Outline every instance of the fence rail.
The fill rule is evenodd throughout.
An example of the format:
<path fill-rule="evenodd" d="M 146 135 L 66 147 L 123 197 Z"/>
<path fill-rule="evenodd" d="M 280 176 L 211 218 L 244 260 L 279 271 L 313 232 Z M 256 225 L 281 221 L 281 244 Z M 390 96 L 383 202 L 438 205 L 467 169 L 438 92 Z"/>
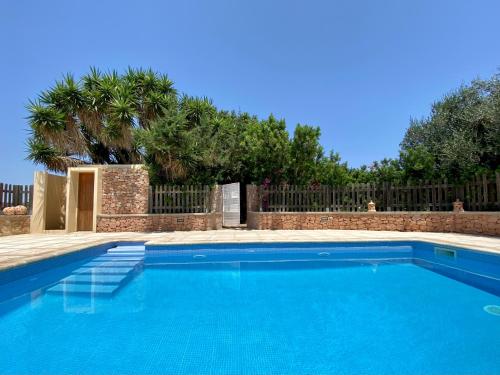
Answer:
<path fill-rule="evenodd" d="M 387 183 L 380 184 L 360 183 L 343 186 L 332 186 L 320 185 L 305 187 L 291 185 L 281 186 L 258 187 L 258 197 L 260 204 L 260 211 L 269 212 L 291 212 L 366 211 L 368 202 L 372 199 L 376 204 L 378 211 L 452 211 L 453 203 L 457 198 L 464 202 L 464 209 L 471 211 L 500 211 L 500 172 L 492 178 L 485 175 L 477 176 L 472 180 L 462 185 L 449 184 L 446 180 L 434 181 L 422 181 L 418 184 L 394 185 Z"/>
<path fill-rule="evenodd" d="M 205 213 L 210 212 L 211 202 L 211 190 L 209 186 L 176 186 L 159 185 L 155 186 L 150 186 L 149 193 L 149 212 L 154 214 L 169 213 Z"/>
<path fill-rule="evenodd" d="M 6 207 L 16 206 L 19 205 L 23 205 L 27 207 L 30 213 L 32 208 L 33 194 L 33 185 L 16 185 L 12 184 L 0 183 L 0 210 Z"/>

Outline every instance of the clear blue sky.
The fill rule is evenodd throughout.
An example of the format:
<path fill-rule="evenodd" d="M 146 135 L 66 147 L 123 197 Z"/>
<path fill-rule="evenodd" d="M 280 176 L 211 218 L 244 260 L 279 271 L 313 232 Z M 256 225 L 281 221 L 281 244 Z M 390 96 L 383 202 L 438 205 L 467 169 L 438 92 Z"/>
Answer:
<path fill-rule="evenodd" d="M 73 0 L 27 1 L 3 1 L 0 13 L 0 137 L 0 182 L 29 183 L 35 167 L 25 159 L 27 129 L 25 104 L 68 72 L 81 76 L 91 66 L 122 71 L 127 67 L 149 67 L 169 75 L 180 92 L 211 97 L 219 108 L 241 110 L 264 117 L 271 113 L 286 119 L 290 131 L 299 123 L 321 126 L 321 141 L 326 150 L 334 149 L 353 167 L 386 157 L 396 157 L 401 139 L 411 117 L 419 118 L 429 113 L 431 103 L 448 91 L 477 77 L 486 78 L 497 72 L 500 65 L 500 0 L 425 0 L 413 1 L 391 0 L 295 1 L 285 0 L 217 1 L 133 1 Z"/>

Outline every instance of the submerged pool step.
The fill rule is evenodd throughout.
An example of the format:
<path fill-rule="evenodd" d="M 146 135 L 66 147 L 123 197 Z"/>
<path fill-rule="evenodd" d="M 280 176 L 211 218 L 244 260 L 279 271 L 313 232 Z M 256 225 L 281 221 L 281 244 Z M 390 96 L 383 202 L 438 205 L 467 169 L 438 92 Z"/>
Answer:
<path fill-rule="evenodd" d="M 75 274 L 67 277 L 61 280 L 61 283 L 70 284 L 113 284 L 120 283 L 124 279 L 123 275 L 113 275 L 91 274 Z"/>
<path fill-rule="evenodd" d="M 131 261 L 120 261 L 112 260 L 108 261 L 103 260 L 99 261 L 93 261 L 83 265 L 81 268 L 122 268 L 120 267 L 128 268 L 135 267 L 140 261 L 141 260 Z"/>
<path fill-rule="evenodd" d="M 104 255 L 102 256 L 140 256 L 144 255 L 144 251 L 122 251 L 114 250 L 116 251 L 111 251 Z"/>
<path fill-rule="evenodd" d="M 132 246 L 127 246 L 108 249 L 107 253 L 93 259 L 73 271 L 72 274 L 66 277 L 53 286 L 45 291 L 50 294 L 73 295 L 111 296 L 131 279 L 134 273 L 142 264 L 144 257 L 144 247 Z"/>
<path fill-rule="evenodd" d="M 125 275 L 134 270 L 134 267 L 113 267 L 109 266 L 111 267 L 83 267 L 73 271 L 73 274 L 101 274 L 105 275 L 110 274 L 116 274 L 114 275 L 120 274 Z"/>
<path fill-rule="evenodd" d="M 106 285 L 108 284 L 71 284 L 59 283 L 52 287 L 47 290 L 47 293 L 52 294 L 62 294 L 66 295 L 70 294 L 91 295 L 96 295 L 109 296 L 113 294 L 120 286 L 120 284 Z"/>
<path fill-rule="evenodd" d="M 104 255 L 93 260 L 94 262 L 99 261 L 139 261 L 143 259 L 145 255 L 140 256 L 136 256 L 116 255 L 112 255 L 110 256 Z"/>
<path fill-rule="evenodd" d="M 109 249 L 107 253 L 108 254 L 144 254 L 144 247 L 142 247 L 142 249 L 138 247 L 127 247 L 122 249 L 117 247 L 118 248 Z"/>

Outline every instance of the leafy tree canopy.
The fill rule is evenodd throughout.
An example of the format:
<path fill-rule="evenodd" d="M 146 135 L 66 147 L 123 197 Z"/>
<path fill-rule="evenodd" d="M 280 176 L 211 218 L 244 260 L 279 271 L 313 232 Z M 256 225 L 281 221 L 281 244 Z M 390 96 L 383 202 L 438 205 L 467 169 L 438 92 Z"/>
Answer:
<path fill-rule="evenodd" d="M 292 137 L 288 133 L 285 121 L 271 115 L 264 120 L 246 113 L 229 112 L 216 108 L 210 99 L 178 95 L 169 77 L 149 70 L 130 69 L 121 75 L 115 72 L 103 73 L 92 67 L 90 72 L 77 81 L 71 74 L 40 95 L 28 105 L 30 132 L 28 142 L 28 158 L 54 171 L 65 171 L 68 167 L 84 164 L 117 164 L 146 163 L 150 170 L 152 183 L 207 184 L 239 181 L 245 183 L 284 183 L 306 185 L 316 183 L 343 185 L 354 182 L 389 182 L 404 183 L 408 181 L 446 177 L 453 181 L 465 179 L 480 171 L 498 169 L 500 160 L 500 78 L 496 76 L 489 80 L 477 80 L 447 95 L 432 106 L 431 114 L 427 118 L 411 121 L 401 145 L 399 159 L 386 159 L 358 168 L 349 168 L 333 150 L 326 156 L 319 142 L 320 128 L 297 124 Z"/>
<path fill-rule="evenodd" d="M 493 170 L 498 168 L 500 164 L 500 76 L 498 75 L 489 80 L 476 80 L 467 86 L 463 86 L 433 104 L 430 116 L 421 120 L 412 120 L 401 144 L 401 155 L 402 167 L 409 178 L 432 178 L 445 177 L 454 181 L 470 178 L 473 174 L 486 170 Z"/>

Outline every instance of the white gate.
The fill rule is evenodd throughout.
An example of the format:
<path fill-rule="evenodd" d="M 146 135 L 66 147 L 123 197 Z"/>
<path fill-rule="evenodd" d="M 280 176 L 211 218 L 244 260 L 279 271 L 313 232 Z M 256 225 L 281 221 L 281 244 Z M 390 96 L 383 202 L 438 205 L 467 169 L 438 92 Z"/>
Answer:
<path fill-rule="evenodd" d="M 234 183 L 222 185 L 223 201 L 223 226 L 228 227 L 235 227 L 240 225 L 240 183 Z"/>

